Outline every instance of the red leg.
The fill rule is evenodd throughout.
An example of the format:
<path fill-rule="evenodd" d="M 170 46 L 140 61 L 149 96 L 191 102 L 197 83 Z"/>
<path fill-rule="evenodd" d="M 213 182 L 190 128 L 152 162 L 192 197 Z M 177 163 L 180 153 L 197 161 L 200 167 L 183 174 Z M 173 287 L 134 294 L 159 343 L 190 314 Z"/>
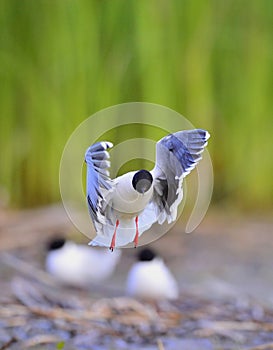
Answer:
<path fill-rule="evenodd" d="M 139 234 L 138 223 L 138 215 L 135 219 L 136 227 L 136 232 L 134 240 L 135 248 L 137 247 L 138 243 Z"/>
<path fill-rule="evenodd" d="M 115 247 L 116 235 L 117 229 L 119 225 L 119 220 L 117 220 L 116 223 L 114 233 L 112 237 L 112 238 L 111 244 L 109 248 L 113 253 L 113 251 Z"/>

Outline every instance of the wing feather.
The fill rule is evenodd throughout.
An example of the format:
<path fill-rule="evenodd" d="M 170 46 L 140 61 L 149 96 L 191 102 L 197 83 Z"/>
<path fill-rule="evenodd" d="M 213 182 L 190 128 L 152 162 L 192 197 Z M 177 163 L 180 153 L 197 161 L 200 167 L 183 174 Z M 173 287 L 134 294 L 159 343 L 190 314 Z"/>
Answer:
<path fill-rule="evenodd" d="M 154 194 L 152 202 L 154 203 L 154 209 L 157 213 L 159 223 L 161 224 L 166 220 L 170 223 L 176 219 L 178 206 L 182 200 L 183 196 L 183 191 L 182 184 L 184 177 L 190 173 L 196 166 L 201 159 L 201 154 L 207 145 L 207 141 L 210 136 L 207 131 L 200 129 L 196 129 L 194 130 L 187 130 L 168 135 L 157 142 L 156 151 L 156 164 L 152 172 L 154 179 Z"/>
<path fill-rule="evenodd" d="M 85 161 L 87 165 L 86 193 L 87 197 L 87 203 L 90 215 L 96 230 L 97 231 L 102 231 L 102 227 L 107 221 L 106 217 L 105 212 L 109 203 L 108 202 L 105 197 L 106 190 L 110 194 L 112 190 L 112 181 L 109 176 L 108 168 L 110 167 L 109 154 L 107 150 L 113 146 L 111 142 L 99 142 L 90 146 L 87 150 L 85 154 Z"/>

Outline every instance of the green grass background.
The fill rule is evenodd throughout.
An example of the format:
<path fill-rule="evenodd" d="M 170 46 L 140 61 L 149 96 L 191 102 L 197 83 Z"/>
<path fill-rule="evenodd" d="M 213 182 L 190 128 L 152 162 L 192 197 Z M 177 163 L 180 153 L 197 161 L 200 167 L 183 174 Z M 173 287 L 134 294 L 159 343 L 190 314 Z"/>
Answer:
<path fill-rule="evenodd" d="M 67 139 L 79 123 L 96 111 L 115 104 L 132 101 L 144 101 L 165 105 L 186 116 L 195 126 L 208 129 L 212 136 L 209 148 L 213 161 L 215 176 L 214 204 L 255 210 L 272 209 L 273 185 L 273 158 L 272 61 L 273 47 L 272 28 L 273 0 L 171 0 L 97 0 L 0 0 L 1 43 L 0 52 L 0 104 L 1 108 L 0 125 L 0 194 L 3 198 L 9 198 L 8 205 L 18 207 L 41 205 L 60 200 L 58 174 L 60 158 Z"/>

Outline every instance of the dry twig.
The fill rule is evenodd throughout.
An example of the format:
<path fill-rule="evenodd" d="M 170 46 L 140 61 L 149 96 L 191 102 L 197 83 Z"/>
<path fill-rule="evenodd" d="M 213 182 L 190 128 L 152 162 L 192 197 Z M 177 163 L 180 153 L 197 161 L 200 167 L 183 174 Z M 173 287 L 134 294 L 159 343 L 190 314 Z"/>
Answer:
<path fill-rule="evenodd" d="M 269 343 L 268 343 L 260 345 L 253 347 L 247 348 L 247 350 L 272 350 L 273 348 L 273 342 Z"/>
<path fill-rule="evenodd" d="M 22 348 L 24 349 L 42 344 L 46 344 L 57 343 L 63 340 L 59 337 L 55 335 L 47 334 L 43 334 L 41 335 L 36 335 L 26 340 L 22 343 Z"/>

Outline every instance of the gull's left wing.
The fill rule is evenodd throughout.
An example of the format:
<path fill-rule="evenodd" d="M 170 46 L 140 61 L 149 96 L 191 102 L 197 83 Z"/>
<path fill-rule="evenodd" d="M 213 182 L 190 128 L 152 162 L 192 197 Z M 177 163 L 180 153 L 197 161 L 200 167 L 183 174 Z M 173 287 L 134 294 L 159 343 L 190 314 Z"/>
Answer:
<path fill-rule="evenodd" d="M 201 154 L 206 146 L 210 135 L 206 130 L 199 129 L 176 132 L 165 137 L 158 141 L 156 147 L 156 164 L 152 172 L 154 180 L 154 195 L 151 203 L 156 213 L 157 221 L 161 224 L 166 220 L 170 223 L 176 219 L 178 206 L 182 200 L 183 196 L 182 182 L 184 177 L 191 172 L 202 158 Z"/>

